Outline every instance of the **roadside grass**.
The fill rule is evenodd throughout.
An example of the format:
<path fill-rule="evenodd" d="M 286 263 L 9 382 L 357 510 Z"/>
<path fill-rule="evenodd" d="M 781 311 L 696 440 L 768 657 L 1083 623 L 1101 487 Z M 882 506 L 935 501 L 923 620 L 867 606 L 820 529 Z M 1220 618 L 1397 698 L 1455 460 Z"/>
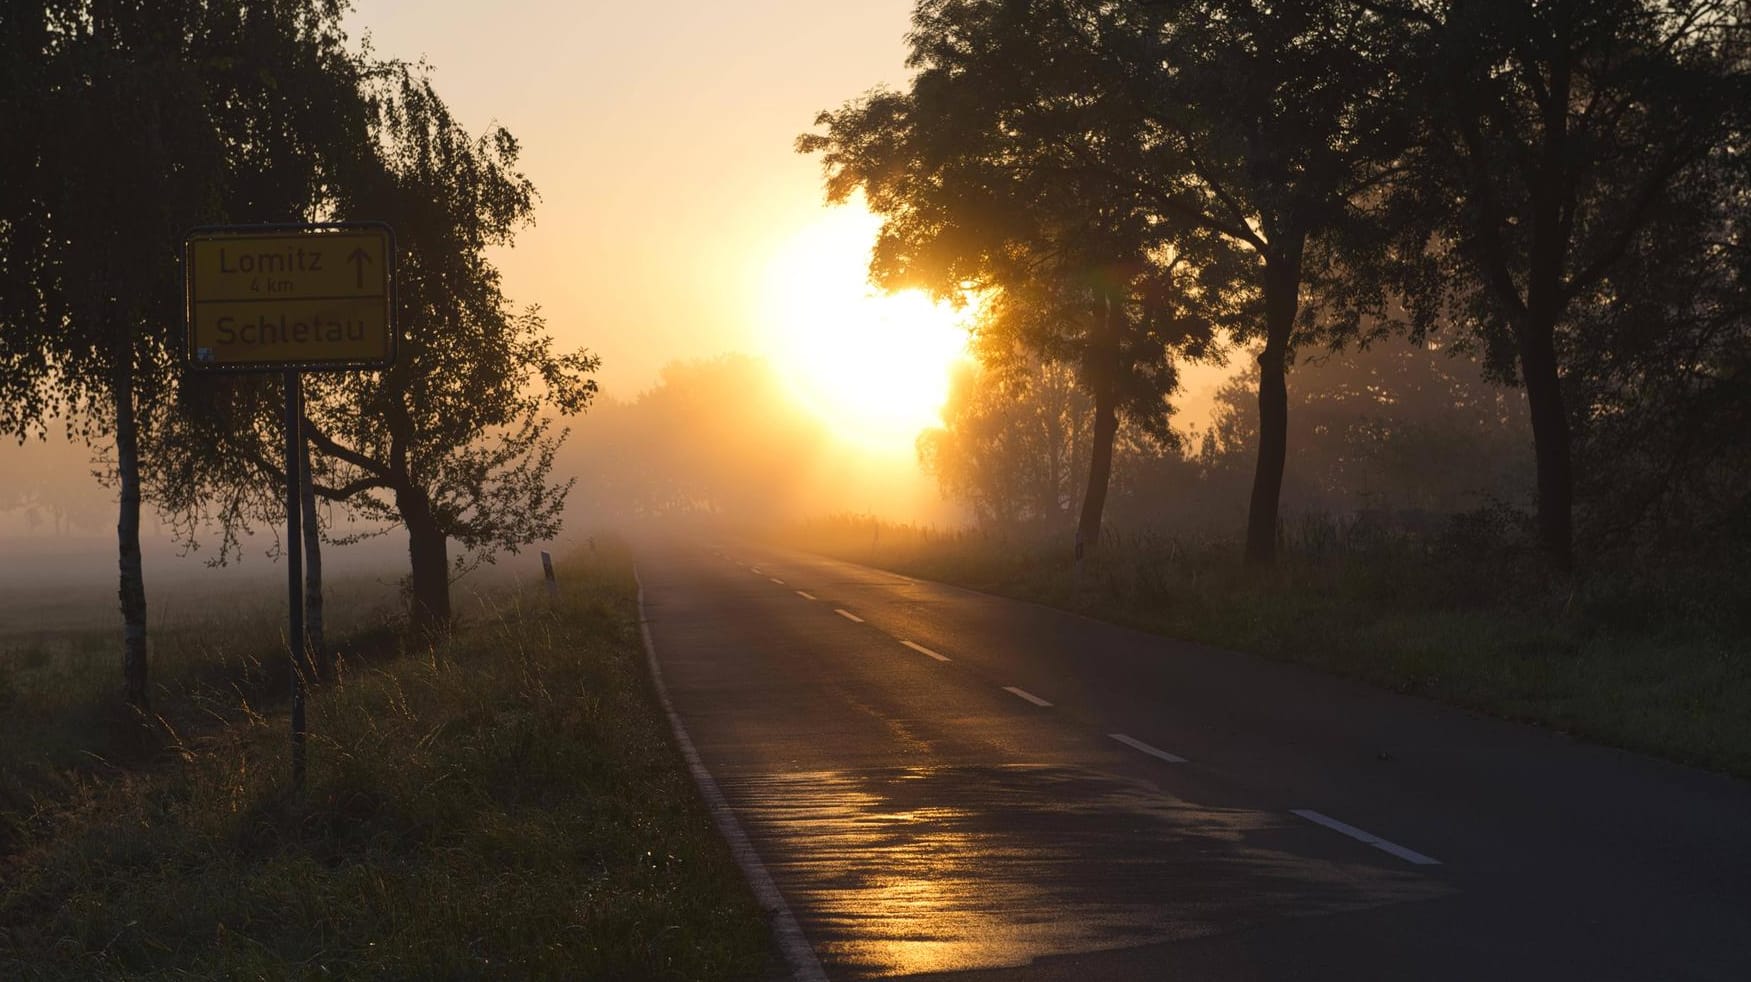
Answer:
<path fill-rule="evenodd" d="M 173 588 L 157 592 L 149 629 L 152 720 L 143 721 L 120 701 L 120 622 L 110 590 L 78 593 L 9 590 L 0 601 L 0 746 L 8 751 L 0 757 L 0 856 L 14 850 L 17 817 L 33 794 L 65 785 L 67 772 L 105 772 L 142 766 L 175 749 L 180 736 L 248 716 L 258 707 L 286 699 L 290 685 L 284 652 L 284 585 L 258 579 L 197 604 Z M 394 622 L 398 598 L 396 586 L 368 576 L 331 580 L 326 592 L 347 601 L 328 606 L 327 636 L 343 660 L 354 665 L 397 650 Z"/>
<path fill-rule="evenodd" d="M 1153 632 L 1302 663 L 1388 688 L 1554 729 L 1587 739 L 1751 778 L 1751 578 L 1736 570 L 1653 570 L 1576 579 L 1552 576 L 1498 519 L 1470 518 L 1435 536 L 1415 539 L 1311 517 L 1286 531 L 1278 564 L 1267 572 L 1243 569 L 1238 544 L 1143 533 L 1110 535 L 1078 571 L 1069 545 L 1035 538 L 874 523 L 850 516 L 809 522 L 788 535 L 789 544 L 828 555 L 1053 606 Z"/>
<path fill-rule="evenodd" d="M 234 699 L 206 725 L 166 738 L 166 752 L 138 766 L 65 766 L 56 747 L 8 746 L 8 756 L 37 769 L 24 803 L 12 802 L 13 849 L 0 852 L 0 978 L 293 977 L 676 979 L 761 978 L 773 965 L 768 929 L 675 750 L 645 675 L 630 557 L 619 544 L 603 541 L 598 552 L 570 556 L 557 564 L 562 595 L 551 604 L 535 582 L 459 599 L 468 616 L 458 634 L 438 647 L 350 659 L 340 681 L 311 695 L 308 788 L 302 796 L 288 792 L 287 721 L 279 699 Z M 276 636 L 257 634 L 257 663 L 272 662 Z"/>

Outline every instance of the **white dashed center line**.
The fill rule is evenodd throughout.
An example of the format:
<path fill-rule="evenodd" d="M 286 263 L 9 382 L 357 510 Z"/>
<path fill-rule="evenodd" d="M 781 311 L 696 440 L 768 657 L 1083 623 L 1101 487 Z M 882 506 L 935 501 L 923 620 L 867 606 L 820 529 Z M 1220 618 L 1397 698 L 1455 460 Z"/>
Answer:
<path fill-rule="evenodd" d="M 770 581 L 775 584 L 780 585 L 784 585 L 784 580 L 774 577 L 769 577 Z"/>
<path fill-rule="evenodd" d="M 815 596 L 805 591 L 796 590 L 797 595 L 807 600 L 813 601 L 817 599 Z"/>
<path fill-rule="evenodd" d="M 1305 809 L 1294 809 L 1291 813 L 1320 825 L 1367 844 L 1416 865 L 1441 865 L 1440 861 L 1383 839 L 1365 831 L 1332 818 L 1316 811 Z"/>
<path fill-rule="evenodd" d="M 1044 707 L 1049 707 L 1053 705 L 1048 701 L 1019 688 L 1011 686 L 1004 686 L 1004 690 L 1016 696 L 1037 706 Z"/>
<path fill-rule="evenodd" d="M 1161 750 L 1141 741 L 1124 734 L 1113 733 L 1108 735 L 1112 739 L 1144 753 L 1170 763 L 1186 763 L 1186 758 Z"/>
<path fill-rule="evenodd" d="M 949 662 L 949 658 L 927 647 L 908 640 L 902 640 L 900 644 L 940 662 Z"/>
<path fill-rule="evenodd" d="M 842 608 L 835 608 L 835 613 L 855 623 L 864 623 L 863 619 L 852 613 Z"/>

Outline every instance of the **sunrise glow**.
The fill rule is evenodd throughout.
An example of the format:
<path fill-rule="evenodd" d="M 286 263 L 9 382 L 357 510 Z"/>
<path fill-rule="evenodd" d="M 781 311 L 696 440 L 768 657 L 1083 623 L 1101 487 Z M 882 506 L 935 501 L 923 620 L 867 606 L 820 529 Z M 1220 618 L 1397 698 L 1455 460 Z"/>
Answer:
<path fill-rule="evenodd" d="M 836 207 L 780 245 L 766 266 L 764 313 L 773 361 L 802 400 L 840 435 L 870 450 L 909 454 L 919 431 L 939 422 L 938 412 L 946 399 L 951 367 L 966 354 L 968 314 L 947 303 L 935 303 L 917 290 L 886 294 L 867 284 L 867 266 L 881 220 L 859 206 Z"/>

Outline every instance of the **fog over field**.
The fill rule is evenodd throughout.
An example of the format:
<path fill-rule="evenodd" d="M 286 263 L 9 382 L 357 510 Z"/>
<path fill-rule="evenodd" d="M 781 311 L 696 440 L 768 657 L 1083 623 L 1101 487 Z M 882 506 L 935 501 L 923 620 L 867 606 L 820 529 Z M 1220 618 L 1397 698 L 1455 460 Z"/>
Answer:
<path fill-rule="evenodd" d="M 1044 374 L 1029 395 L 994 416 L 977 394 L 978 372 L 969 364 L 960 369 L 935 420 L 906 439 L 849 437 L 765 359 L 729 354 L 670 364 L 643 390 L 605 390 L 586 414 L 567 421 L 571 432 L 554 460 L 553 481 L 574 480 L 559 541 L 574 543 L 606 529 L 675 519 L 771 529 L 838 514 L 947 529 L 976 522 L 1061 536 L 1085 488 L 1088 423 L 1077 404 L 1047 398 L 1056 377 Z M 1522 500 L 1529 462 L 1518 393 L 1486 382 L 1468 359 L 1397 343 L 1346 357 L 1311 358 L 1294 374 L 1298 424 L 1283 504 L 1289 515 L 1401 514 L 1420 522 L 1498 501 Z M 0 607 L 0 629 L 20 627 L 37 601 L 80 595 L 91 609 L 114 609 L 116 490 L 99 480 L 105 445 L 92 448 L 52 438 L 0 446 L 0 583 L 11 601 Z M 1172 447 L 1136 432 L 1119 447 L 1111 508 L 1117 527 L 1219 537 L 1235 533 L 1252 461 L 1250 393 L 1237 369 L 1252 357 L 1238 348 L 1225 365 L 1201 366 L 1184 401 L 1202 409 L 1175 413 Z M 148 491 L 141 536 L 149 589 L 174 615 L 183 599 L 240 587 L 271 601 L 284 587 L 277 551 L 284 517 L 255 522 L 239 553 L 215 569 L 219 530 L 209 525 L 195 532 L 193 549 L 156 510 Z M 393 584 L 405 575 L 407 533 L 390 527 L 381 535 L 324 549 L 325 570 L 334 577 L 368 576 Z M 1030 427 L 1064 433 L 1062 446 L 1038 446 L 994 471 L 1000 446 L 1028 446 Z M 377 527 L 324 507 L 325 530 L 333 537 Z M 536 545 L 522 555 L 501 557 L 505 569 L 534 569 Z M 1008 420 L 1002 432 L 987 430 L 994 418 Z"/>
<path fill-rule="evenodd" d="M 115 492 L 98 481 L 88 448 L 58 441 L 0 447 L 0 635 L 121 627 L 116 601 L 117 554 Z M 170 624 L 206 618 L 241 604 L 284 605 L 284 569 L 272 551 L 284 530 L 262 527 L 241 558 L 219 568 L 209 565 L 215 549 L 210 535 L 199 549 L 189 550 L 150 509 L 142 528 L 142 553 L 156 624 Z M 326 558 L 333 576 L 394 582 L 405 573 L 405 534 L 395 533 L 331 551 Z"/>

